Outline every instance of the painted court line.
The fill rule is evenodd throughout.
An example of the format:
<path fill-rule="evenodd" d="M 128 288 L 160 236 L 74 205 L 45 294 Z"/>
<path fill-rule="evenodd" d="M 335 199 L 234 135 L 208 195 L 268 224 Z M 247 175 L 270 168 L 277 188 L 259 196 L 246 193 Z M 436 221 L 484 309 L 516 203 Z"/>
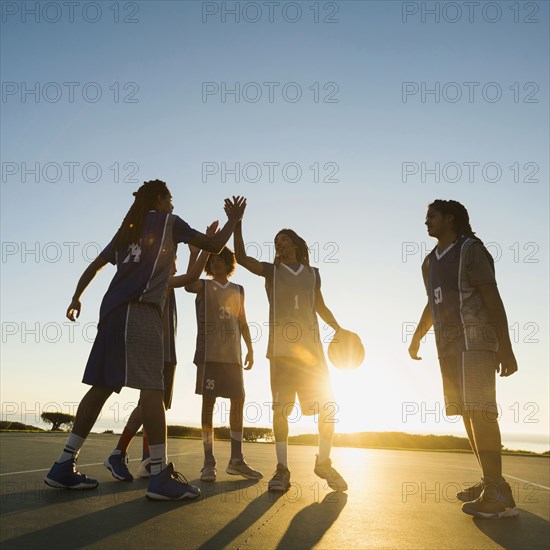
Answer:
<path fill-rule="evenodd" d="M 545 486 L 528 481 L 514 476 L 508 474 L 504 474 L 505 477 L 508 477 L 516 480 L 521 481 L 540 488 L 550 491 L 550 487 Z"/>
<path fill-rule="evenodd" d="M 39 469 L 23 471 L 12 472 L 4 473 L 0 474 L 0 477 L 12 475 L 26 474 L 31 473 L 44 472 L 48 472 L 51 468 L 46 468 L 44 469 Z M 184 453 L 170 454 L 168 458 L 173 457 L 186 455 L 197 454 L 203 454 L 198 452 L 186 452 Z M 89 467 L 103 465 L 105 464 L 102 461 L 101 463 L 79 464 L 79 467 Z M 130 459 L 128 462 L 141 461 L 140 457 L 139 459 Z"/>

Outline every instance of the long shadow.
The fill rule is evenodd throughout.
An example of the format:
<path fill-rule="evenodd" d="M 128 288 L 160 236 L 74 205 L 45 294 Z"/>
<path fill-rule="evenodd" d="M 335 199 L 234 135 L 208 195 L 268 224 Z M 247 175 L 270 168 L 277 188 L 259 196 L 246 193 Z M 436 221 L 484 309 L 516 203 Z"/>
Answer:
<path fill-rule="evenodd" d="M 527 549 L 531 550 L 546 549 L 550 548 L 550 522 L 536 515 L 522 509 L 519 516 L 516 518 L 498 520 L 489 520 L 477 518 L 472 518 L 478 529 L 503 548 L 507 550 L 523 550 Z"/>
<path fill-rule="evenodd" d="M 298 549 L 309 549 L 315 546 L 336 520 L 347 502 L 347 494 L 342 492 L 331 492 L 320 502 L 316 502 L 304 508 L 295 515 L 277 547 L 278 550 Z"/>
<path fill-rule="evenodd" d="M 268 511 L 282 495 L 281 493 L 273 493 L 265 492 L 255 499 L 236 517 L 227 524 L 207 541 L 200 546 L 198 550 L 206 550 L 223 548 L 227 546 L 254 523 L 267 513 Z"/>
<path fill-rule="evenodd" d="M 205 484 L 196 479 L 189 482 L 200 487 L 202 493 L 199 499 L 191 501 L 159 502 L 150 502 L 145 497 L 148 480 L 136 480 L 132 483 L 124 483 L 115 481 L 103 483 L 96 489 L 81 491 L 58 490 L 49 488 L 41 489 L 38 495 L 21 498 L 21 494 L 2 495 L 3 516 L 13 514 L 13 522 L 17 521 L 16 513 L 32 511 L 51 515 L 52 521 L 56 521 L 61 515 L 67 516 L 67 508 L 63 506 L 59 507 L 54 504 L 73 503 L 76 517 L 2 541 L 2 549 L 13 548 L 21 549 L 66 548 L 82 547 L 96 543 L 111 536 L 144 524 L 158 516 L 205 499 L 216 497 L 231 499 L 230 492 L 241 491 L 252 485 L 256 485 L 257 481 L 246 479 Z M 98 505 L 104 508 L 84 515 L 81 512 L 89 506 L 97 507 Z M 24 502 L 25 498 L 34 498 L 33 502 Z M 23 527 L 28 528 L 29 517 Z"/>

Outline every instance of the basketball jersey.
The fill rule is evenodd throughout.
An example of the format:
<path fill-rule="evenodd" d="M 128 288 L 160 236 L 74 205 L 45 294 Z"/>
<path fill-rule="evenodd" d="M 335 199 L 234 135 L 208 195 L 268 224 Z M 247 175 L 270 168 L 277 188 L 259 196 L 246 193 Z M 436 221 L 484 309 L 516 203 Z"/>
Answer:
<path fill-rule="evenodd" d="M 436 246 L 423 262 L 422 270 L 432 316 L 439 358 L 469 350 L 495 351 L 499 348 L 494 325 L 490 323 L 488 312 L 477 286 L 484 284 L 496 284 L 493 259 L 481 242 L 475 238 L 463 236 L 450 245 L 440 254 Z"/>
<path fill-rule="evenodd" d="M 213 280 L 202 280 L 202 287 L 195 299 L 197 323 L 197 337 L 194 363 L 198 365 L 211 362 L 237 364 L 242 366 L 241 343 L 241 332 L 239 318 L 241 311 L 242 297 L 245 291 L 241 286 L 228 281 L 224 286 Z"/>
<path fill-rule="evenodd" d="M 138 301 L 155 305 L 162 311 L 166 300 L 168 285 L 168 280 L 174 265 L 177 243 L 182 242 L 187 243 L 198 233 L 179 217 L 169 213 L 149 211 L 144 220 L 141 243 L 131 243 L 126 249 L 113 247 L 114 238 L 100 254 L 107 261 L 117 266 L 117 270 L 103 299 L 100 310 L 100 322 L 113 309 L 123 304 L 133 301 Z"/>
<path fill-rule="evenodd" d="M 326 365 L 324 354 L 320 337 L 315 302 L 316 291 L 320 288 L 320 276 L 317 268 L 309 268 L 301 264 L 293 264 L 295 269 L 288 265 L 282 263 L 274 264 L 263 262 L 263 274 L 266 279 L 266 290 L 270 307 L 269 339 L 267 355 L 268 359 L 283 358 L 290 358 L 298 361 L 305 365 Z"/>

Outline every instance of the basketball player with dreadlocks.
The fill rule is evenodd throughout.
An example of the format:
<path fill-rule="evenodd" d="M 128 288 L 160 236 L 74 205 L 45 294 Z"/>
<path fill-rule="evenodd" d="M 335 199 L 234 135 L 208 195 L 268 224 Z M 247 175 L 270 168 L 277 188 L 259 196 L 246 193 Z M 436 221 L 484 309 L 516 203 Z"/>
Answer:
<path fill-rule="evenodd" d="M 284 228 L 275 235 L 275 263 L 262 262 L 246 255 L 242 232 L 242 225 L 240 221 L 235 227 L 234 244 L 237 262 L 254 274 L 264 277 L 269 304 L 269 340 L 267 356 L 270 361 L 270 376 L 273 401 L 273 425 L 278 466 L 268 485 L 269 491 L 284 492 L 290 488 L 290 474 L 287 457 L 288 417 L 293 408 L 297 393 L 303 415 L 319 414 L 319 449 L 314 468 L 316 475 L 326 480 L 330 488 L 336 491 L 347 491 L 347 483 L 332 466 L 330 455 L 334 430 L 333 414 L 335 406 L 328 369 L 320 339 L 317 315 L 337 332 L 340 328 L 332 313 L 325 304 L 321 291 L 321 283 L 318 269 L 310 266 L 308 246 L 305 241 L 292 230 Z"/>
<path fill-rule="evenodd" d="M 481 482 L 457 494 L 457 498 L 464 502 L 462 509 L 466 514 L 492 519 L 515 517 L 518 513 L 509 484 L 502 478 L 501 443 L 495 385 L 495 372 L 506 377 L 517 371 L 517 364 L 511 345 L 506 314 L 496 283 L 493 259 L 481 241 L 471 229 L 468 212 L 461 203 L 451 200 L 436 200 L 429 205 L 425 223 L 429 234 L 439 242 L 423 262 L 422 269 L 428 300 L 409 348 L 411 359 L 420 360 L 418 353 L 421 340 L 433 324 L 443 383 L 446 414 L 462 416 L 470 444 L 482 471 Z"/>
<path fill-rule="evenodd" d="M 92 386 L 80 403 L 72 430 L 65 447 L 45 478 L 45 483 L 56 488 L 87 489 L 96 487 L 98 482 L 80 473 L 76 467 L 77 456 L 108 397 L 125 386 L 140 390 L 141 413 L 145 430 L 148 435 L 151 460 L 151 474 L 147 494 L 149 498 L 157 500 L 177 500 L 197 498 L 200 494 L 199 489 L 187 483 L 183 475 L 175 471 L 173 464 L 166 462 L 166 422 L 163 401 L 163 338 L 162 315 L 168 289 L 168 281 L 174 265 L 177 243 L 184 242 L 214 253 L 220 253 L 246 208 L 246 199 L 237 197 L 233 203 L 227 199 L 224 206 L 229 220 L 215 236 L 208 236 L 193 229 L 182 219 L 172 214 L 172 197 L 165 183 L 158 179 L 143 184 L 134 195 L 135 199 L 119 229 L 109 244 L 82 274 L 67 312 L 67 317 L 74 322 L 81 312 L 80 296 L 100 269 L 109 262 L 116 266 L 117 270 L 101 304 L 97 335 L 90 354 L 82 382 Z M 196 280 L 200 274 L 200 264 L 191 274 Z"/>

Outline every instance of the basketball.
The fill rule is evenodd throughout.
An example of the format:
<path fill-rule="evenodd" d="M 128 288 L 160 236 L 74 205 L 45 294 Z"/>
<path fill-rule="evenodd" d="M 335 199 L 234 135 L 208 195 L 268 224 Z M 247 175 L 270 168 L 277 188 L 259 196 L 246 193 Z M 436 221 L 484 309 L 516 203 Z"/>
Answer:
<path fill-rule="evenodd" d="M 349 370 L 354 369 L 360 366 L 364 360 L 365 352 L 364 347 L 360 338 L 356 333 L 347 330 L 341 329 L 329 344 L 328 349 L 328 356 L 331 363 L 337 368 L 344 370 Z"/>

